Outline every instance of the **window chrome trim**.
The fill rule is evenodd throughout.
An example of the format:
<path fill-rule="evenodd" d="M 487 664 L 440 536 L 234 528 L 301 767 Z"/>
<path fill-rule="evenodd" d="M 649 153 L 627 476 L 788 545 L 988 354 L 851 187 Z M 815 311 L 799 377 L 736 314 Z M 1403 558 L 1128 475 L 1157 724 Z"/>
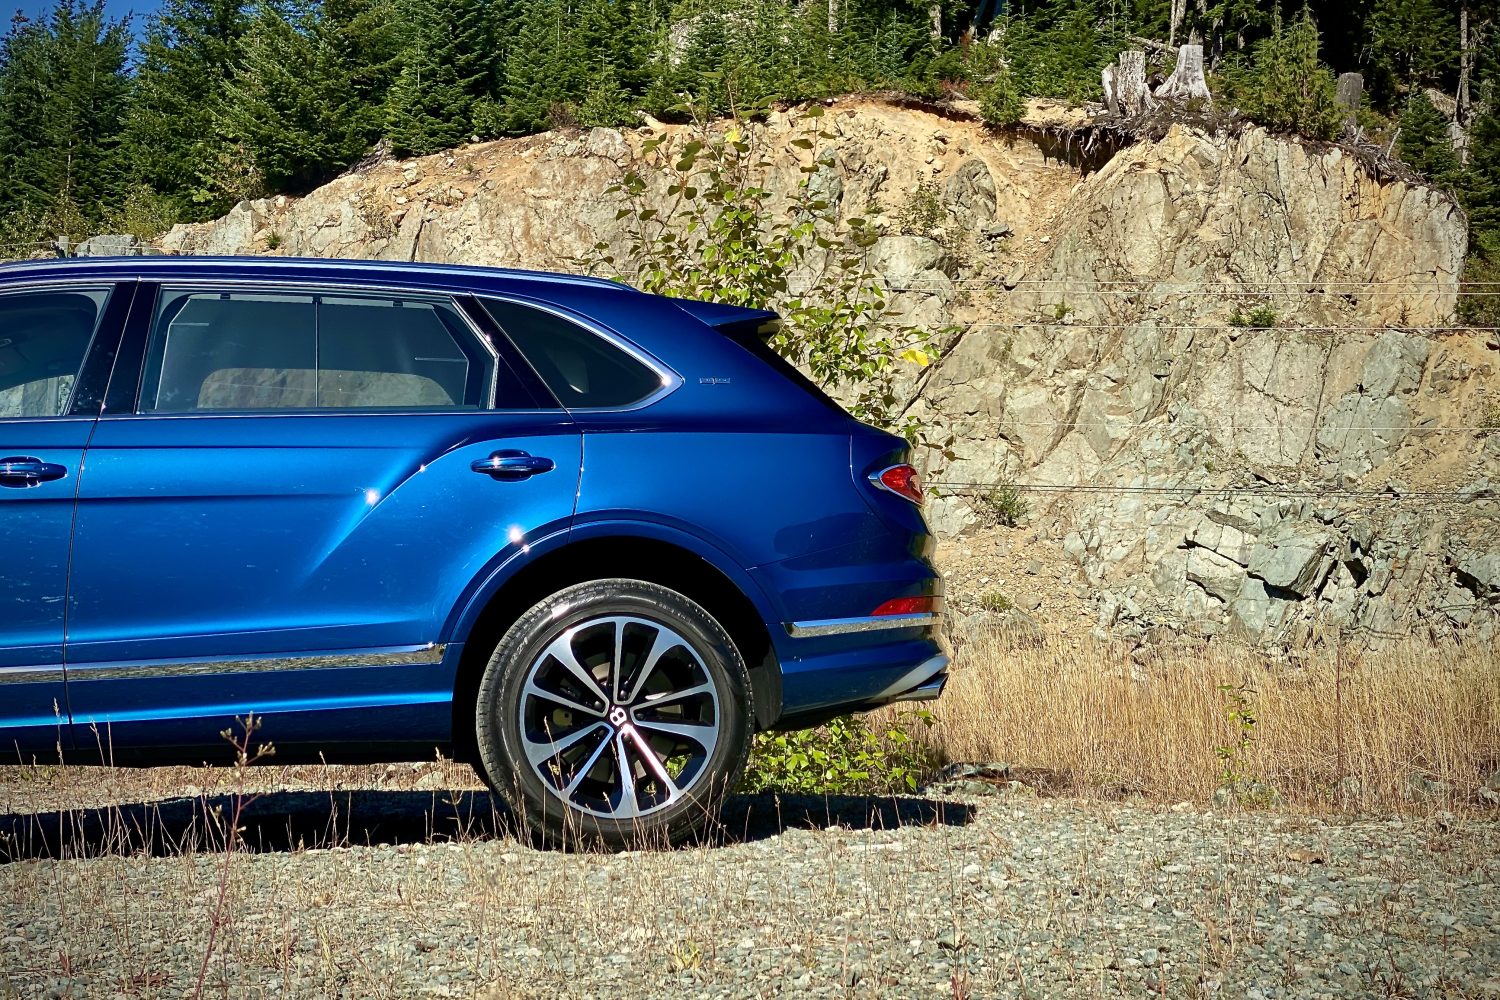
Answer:
<path fill-rule="evenodd" d="M 617 407 L 569 407 L 558 400 L 559 407 L 568 414 L 595 414 L 632 412 L 652 405 L 681 387 L 685 381 L 679 373 L 612 330 L 591 319 L 551 304 L 503 293 L 472 292 L 481 305 L 487 300 L 495 300 L 545 313 L 579 327 L 610 344 L 657 375 L 659 384 L 656 390 L 630 405 Z M 504 324 L 491 313 L 492 321 L 510 341 L 517 354 L 536 370 L 530 359 L 504 328 Z M 545 380 L 536 372 L 538 380 L 545 386 Z"/>
<path fill-rule="evenodd" d="M 933 627 L 941 621 L 941 612 L 902 615 L 870 616 L 785 623 L 786 632 L 793 637 L 802 638 L 833 635 L 865 633 L 894 629 Z"/>
<path fill-rule="evenodd" d="M 111 680 L 130 680 L 325 669 L 354 669 L 385 666 L 434 665 L 443 661 L 447 648 L 444 643 L 408 647 L 259 657 L 152 660 L 134 663 L 116 662 L 83 665 L 75 663 L 67 668 L 68 683 Z"/>
<path fill-rule="evenodd" d="M 0 263 L 0 281 L 9 274 L 73 265 L 87 259 L 89 269 L 98 272 L 126 271 L 128 279 L 155 282 L 164 280 L 159 273 L 171 273 L 174 269 L 208 271 L 217 268 L 306 266 L 329 270 L 370 273 L 372 282 L 381 280 L 379 273 L 383 267 L 446 278 L 470 279 L 498 277 L 514 281 L 529 281 L 564 284 L 640 293 L 627 283 L 593 275 L 578 275 L 525 269 L 472 265 L 308 257 L 287 257 L 259 255 L 217 255 L 186 253 L 160 253 L 135 257 L 97 258 L 63 258 L 45 257 Z M 69 278 L 43 278 L 34 280 L 61 282 L 77 281 L 77 276 Z M 160 261 L 171 261 L 174 265 L 160 266 Z"/>

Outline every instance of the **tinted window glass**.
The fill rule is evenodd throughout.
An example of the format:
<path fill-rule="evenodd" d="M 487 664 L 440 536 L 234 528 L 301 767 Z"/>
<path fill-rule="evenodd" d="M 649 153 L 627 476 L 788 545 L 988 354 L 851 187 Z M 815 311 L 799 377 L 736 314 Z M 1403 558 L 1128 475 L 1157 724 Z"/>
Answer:
<path fill-rule="evenodd" d="M 156 374 L 143 395 L 142 412 L 174 412 L 216 410 L 395 409 L 476 409 L 489 405 L 496 363 L 447 300 L 437 298 L 244 291 L 164 290 L 161 295 L 152 334 L 150 371 Z"/>
<path fill-rule="evenodd" d="M 647 397 L 662 387 L 662 380 L 654 371 L 611 343 L 572 322 L 542 310 L 498 300 L 485 300 L 486 307 L 563 406 L 571 408 L 599 408 L 629 406 Z"/>
<path fill-rule="evenodd" d="M 54 417 L 66 413 L 72 390 L 108 294 L 105 289 L 31 292 L 0 295 L 0 419 L 22 417 Z"/>

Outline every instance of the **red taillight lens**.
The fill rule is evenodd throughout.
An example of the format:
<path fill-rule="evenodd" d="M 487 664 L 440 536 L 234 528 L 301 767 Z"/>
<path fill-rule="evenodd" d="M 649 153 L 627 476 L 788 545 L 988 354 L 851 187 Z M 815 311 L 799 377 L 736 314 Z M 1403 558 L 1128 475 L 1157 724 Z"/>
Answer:
<path fill-rule="evenodd" d="M 878 607 L 871 613 L 872 617 L 899 615 L 923 614 L 933 612 L 934 598 L 930 596 L 897 598 L 886 601 Z"/>
<path fill-rule="evenodd" d="M 925 500 L 917 470 L 911 466 L 903 464 L 891 467 L 878 474 L 877 481 L 884 488 L 916 504 L 922 504 Z"/>

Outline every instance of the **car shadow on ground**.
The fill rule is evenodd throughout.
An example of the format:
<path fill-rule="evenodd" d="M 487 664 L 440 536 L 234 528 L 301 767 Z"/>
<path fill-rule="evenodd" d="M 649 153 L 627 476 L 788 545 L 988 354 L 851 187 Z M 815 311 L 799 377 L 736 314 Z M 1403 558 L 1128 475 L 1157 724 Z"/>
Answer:
<path fill-rule="evenodd" d="M 533 841 L 502 802 L 485 792 L 451 792 L 351 790 L 331 792 L 280 791 L 247 798 L 239 821 L 239 849 L 259 853 L 357 846 L 444 843 L 482 843 L 506 838 Z M 217 795 L 34 814 L 0 814 L 0 864 L 39 859 L 70 859 L 147 854 L 162 856 L 222 850 L 236 801 L 230 795 Z M 773 795 L 731 796 L 716 827 L 686 846 L 723 846 L 771 838 L 792 830 L 890 830 L 913 826 L 962 826 L 972 821 L 976 810 L 969 804 L 916 797 Z"/>

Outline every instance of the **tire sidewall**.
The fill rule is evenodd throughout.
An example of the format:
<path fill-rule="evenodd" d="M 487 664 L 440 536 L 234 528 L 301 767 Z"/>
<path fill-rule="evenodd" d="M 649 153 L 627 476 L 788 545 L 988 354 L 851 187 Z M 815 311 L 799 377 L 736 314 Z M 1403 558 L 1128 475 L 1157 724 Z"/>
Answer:
<path fill-rule="evenodd" d="M 492 785 L 527 824 L 555 842 L 598 840 L 618 846 L 645 840 L 680 841 L 700 830 L 741 776 L 748 753 L 752 710 L 748 672 L 740 653 L 727 632 L 702 607 L 676 591 L 635 579 L 600 580 L 567 588 L 531 608 L 506 632 L 486 667 L 476 699 L 476 735 L 482 769 Z M 670 807 L 643 817 L 617 821 L 570 808 L 548 788 L 527 761 L 517 714 L 530 666 L 559 635 L 586 620 L 617 615 L 639 617 L 670 627 L 690 643 L 719 690 L 719 732 L 716 745 L 692 789 Z"/>

